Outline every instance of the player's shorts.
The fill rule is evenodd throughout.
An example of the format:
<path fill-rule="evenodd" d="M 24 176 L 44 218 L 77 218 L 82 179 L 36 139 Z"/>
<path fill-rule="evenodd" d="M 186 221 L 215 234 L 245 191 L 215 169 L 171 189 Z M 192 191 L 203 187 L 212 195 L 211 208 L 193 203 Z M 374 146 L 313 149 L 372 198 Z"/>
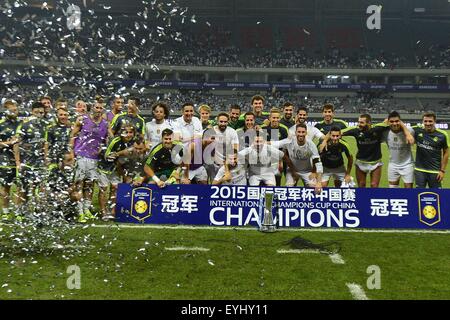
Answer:
<path fill-rule="evenodd" d="M 346 170 L 344 166 L 340 166 L 342 167 L 334 168 L 328 168 L 324 167 L 323 169 L 324 171 L 322 175 L 322 182 L 327 182 L 332 178 L 341 182 L 344 182 L 345 177 L 346 173 Z"/>
<path fill-rule="evenodd" d="M 355 164 L 359 169 L 365 173 L 369 173 L 372 172 L 379 167 L 383 165 L 383 163 L 382 162 L 370 163 L 363 162 L 359 160 L 357 160 L 356 159 Z"/>
<path fill-rule="evenodd" d="M 189 170 L 189 180 L 193 181 L 191 180 L 195 179 L 198 183 L 198 181 L 207 181 L 208 179 L 208 175 L 206 170 L 205 167 L 202 166 L 194 170 Z"/>
<path fill-rule="evenodd" d="M 388 171 L 388 181 L 390 181 L 394 182 L 399 181 L 401 177 L 402 178 L 404 183 L 413 183 L 414 181 L 414 164 L 412 163 L 408 165 L 404 166 L 400 166 L 390 163 L 389 162 Z"/>
<path fill-rule="evenodd" d="M 75 180 L 76 182 L 85 180 L 94 181 L 98 179 L 98 171 L 97 166 L 98 160 L 94 159 L 91 159 L 83 157 L 77 157 L 76 161 L 75 174 Z"/>
<path fill-rule="evenodd" d="M 11 184 L 13 184 L 16 177 L 16 169 L 15 167 L 11 168 L 4 167 L 0 168 L 0 186 L 11 186 Z"/>
<path fill-rule="evenodd" d="M 266 185 L 270 185 L 275 186 L 276 184 L 275 174 L 272 172 L 268 172 L 257 175 L 250 175 L 249 181 L 249 185 L 252 186 L 259 186 L 261 182 L 265 183 Z"/>
<path fill-rule="evenodd" d="M 300 177 L 300 178 L 303 182 L 305 186 L 310 187 L 315 187 L 316 183 L 316 179 L 314 178 L 312 179 L 310 178 L 311 172 L 296 172 Z M 296 186 L 298 181 L 295 181 L 290 171 L 288 171 L 286 175 L 286 186 Z"/>
<path fill-rule="evenodd" d="M 97 182 L 99 187 L 102 188 L 107 188 L 110 184 L 116 186 L 120 183 L 122 182 L 122 180 L 115 171 L 110 173 L 107 173 L 99 170 L 98 173 L 98 178 Z"/>

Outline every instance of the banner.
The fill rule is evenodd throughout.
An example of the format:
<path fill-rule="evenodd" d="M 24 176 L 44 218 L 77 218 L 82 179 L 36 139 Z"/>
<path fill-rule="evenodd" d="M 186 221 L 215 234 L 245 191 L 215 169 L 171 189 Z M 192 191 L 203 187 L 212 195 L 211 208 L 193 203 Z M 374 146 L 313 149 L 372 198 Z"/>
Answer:
<path fill-rule="evenodd" d="M 116 211 L 118 222 L 157 224 L 172 224 L 218 226 L 252 226 L 257 227 L 260 223 L 260 200 L 267 191 L 273 192 L 275 196 L 273 214 L 275 223 L 278 227 L 339 228 L 450 229 L 450 203 L 444 200 L 450 198 L 450 189 L 404 189 L 326 188 L 319 194 L 315 194 L 314 188 L 291 187 L 214 186 L 210 185 L 171 185 L 161 189 L 154 185 L 147 185 L 139 187 L 133 187 L 127 184 L 120 184 L 118 189 Z"/>

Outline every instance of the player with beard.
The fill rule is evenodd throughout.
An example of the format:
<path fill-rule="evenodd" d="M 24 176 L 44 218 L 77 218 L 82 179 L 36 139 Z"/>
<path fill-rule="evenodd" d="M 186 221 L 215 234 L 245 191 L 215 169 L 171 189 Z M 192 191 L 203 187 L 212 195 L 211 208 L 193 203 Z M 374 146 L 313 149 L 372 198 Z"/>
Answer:
<path fill-rule="evenodd" d="M 345 141 L 341 139 L 342 136 L 340 128 L 336 126 L 331 128 L 329 133 L 330 137 L 326 147 L 321 150 L 320 153 L 321 161 L 323 165 L 322 186 L 327 188 L 330 178 L 334 179 L 336 187 L 340 187 L 344 182 L 347 184 L 351 183 L 352 177 L 350 175 L 353 163 L 353 156 L 351 155 L 349 146 Z M 347 168 L 344 167 L 344 161 L 342 153 L 345 153 L 347 160 Z"/>
<path fill-rule="evenodd" d="M 239 119 L 241 115 L 241 108 L 239 105 L 235 104 L 234 104 L 230 106 L 229 117 L 230 115 L 230 120 L 228 126 L 236 130 L 243 127 L 245 119 L 244 120 L 244 121 L 239 120 Z"/>
<path fill-rule="evenodd" d="M 149 151 L 143 138 L 136 138 L 133 143 L 132 147 L 128 148 L 126 154 L 122 157 L 118 159 L 117 169 L 122 178 L 123 182 L 128 184 L 132 183 L 136 186 L 141 185 L 144 179 L 144 169 L 145 163 L 149 155 Z"/>
<path fill-rule="evenodd" d="M 276 186 L 275 171 L 274 166 L 277 166 L 283 157 L 284 153 L 278 149 L 266 143 L 263 132 L 257 131 L 251 146 L 241 150 L 238 154 L 238 159 L 240 163 L 244 163 L 249 177 L 249 185 L 254 186 L 258 186 L 262 183 L 268 186 Z"/>
<path fill-rule="evenodd" d="M 312 141 L 323 139 L 324 135 L 319 129 L 315 127 L 308 124 L 307 125 L 308 115 L 308 111 L 306 107 L 299 107 L 297 112 L 296 119 L 296 124 L 289 128 L 289 136 L 294 139 L 296 139 L 296 125 L 299 124 L 305 124 L 307 127 L 307 138 Z"/>
<path fill-rule="evenodd" d="M 214 185 L 226 184 L 233 185 L 246 185 L 247 183 L 246 175 L 246 171 L 243 165 L 238 163 L 238 159 L 236 154 L 231 154 L 227 156 L 227 160 L 225 164 L 221 166 L 216 175 L 212 183 Z"/>
<path fill-rule="evenodd" d="M 358 127 L 353 127 L 342 130 L 342 136 L 353 136 L 356 140 L 358 151 L 357 151 L 355 164 L 358 186 L 362 188 L 366 187 L 367 174 L 370 174 L 370 187 L 377 188 L 381 179 L 382 167 L 383 163 L 382 162 L 381 144 L 384 133 L 390 128 L 383 123 L 372 126 L 371 116 L 367 114 L 363 114 L 359 116 L 358 123 Z M 328 140 L 327 137 L 324 142 Z"/>
<path fill-rule="evenodd" d="M 322 189 L 322 183 L 321 185 L 323 169 L 318 150 L 315 144 L 307 138 L 307 126 L 304 124 L 298 124 L 296 127 L 296 139 L 291 139 L 290 143 L 285 146 L 285 154 L 284 158 L 288 166 L 288 171 L 286 177 L 286 186 L 296 186 L 300 178 L 301 178 L 305 186 L 315 188 L 316 193 L 320 193 Z"/>
<path fill-rule="evenodd" d="M 405 188 L 412 188 L 414 181 L 414 162 L 411 147 L 412 144 L 414 144 L 413 129 L 407 129 L 407 134 L 405 134 L 405 126 L 401 120 L 399 113 L 393 110 L 388 116 L 388 122 L 390 130 L 385 132 L 383 139 L 386 143 L 388 147 L 390 155 L 388 169 L 388 179 L 390 188 L 398 188 L 400 184 L 400 180 L 402 178 Z"/>
<path fill-rule="evenodd" d="M 14 153 L 14 145 L 19 141 L 15 135 L 20 122 L 18 119 L 19 111 L 17 104 L 12 101 L 6 101 L 3 106 L 6 108 L 5 117 L 0 120 L 0 195 L 3 200 L 3 217 L 7 219 L 9 218 L 9 214 L 13 211 L 10 205 L 10 193 L 11 187 L 15 180 L 16 174 L 16 169 Z"/>
<path fill-rule="evenodd" d="M 150 183 L 155 184 L 159 187 L 162 188 L 169 184 L 177 183 L 179 179 L 179 171 L 178 169 L 184 166 L 182 162 L 183 158 L 183 145 L 179 142 L 173 140 L 174 132 L 170 129 L 165 129 L 162 133 L 162 142 L 154 147 L 147 159 L 144 168 L 145 177 L 144 178 L 143 183 Z M 186 169 L 185 172 L 184 179 L 188 179 L 188 172 Z"/>
<path fill-rule="evenodd" d="M 46 176 L 46 169 L 48 152 L 47 145 L 45 140 L 47 123 L 44 118 L 45 114 L 45 106 L 40 102 L 34 102 L 32 105 L 32 116 L 29 120 L 22 123 L 17 127 L 16 136 L 20 142 L 14 145 L 14 150 L 16 165 L 20 179 L 21 185 L 21 195 L 27 204 L 31 198 L 36 196 L 35 191 L 38 187 L 42 193 L 43 186 Z M 37 198 L 35 204 L 40 204 Z"/>
<path fill-rule="evenodd" d="M 152 121 L 146 123 L 145 135 L 145 139 L 148 145 L 149 149 L 150 149 L 160 143 L 162 138 L 161 134 L 162 134 L 163 130 L 167 129 L 171 129 L 171 126 L 167 120 L 169 116 L 169 109 L 168 105 L 162 102 L 159 102 L 153 105 L 152 110 L 153 117 Z"/>
<path fill-rule="evenodd" d="M 283 112 L 283 116 L 279 122 L 288 128 L 290 128 L 295 125 L 295 121 L 293 116 L 294 106 L 291 102 L 287 102 L 283 104 L 283 109 L 282 107 Z"/>
<path fill-rule="evenodd" d="M 432 112 L 425 112 L 422 117 L 422 126 L 413 126 L 415 142 L 417 146 L 415 168 L 415 172 L 416 186 L 419 188 L 424 188 L 428 185 L 429 188 L 441 188 L 441 184 L 444 178 L 448 162 L 449 152 L 449 141 L 448 134 L 444 131 L 436 128 L 436 115 Z"/>
<path fill-rule="evenodd" d="M 56 122 L 56 118 L 55 109 L 54 109 L 52 104 L 52 100 L 50 96 L 42 96 L 39 101 L 44 105 L 44 115 L 43 120 L 49 125 L 55 122 Z"/>
<path fill-rule="evenodd" d="M 239 149 L 239 139 L 236 130 L 228 127 L 229 117 L 228 113 L 220 113 L 217 117 L 217 124 L 212 129 L 205 131 L 203 138 L 203 147 L 205 156 L 212 156 L 210 161 L 206 161 L 208 176 L 211 181 L 215 178 L 220 167 L 224 165 L 227 155 L 237 153 Z"/>

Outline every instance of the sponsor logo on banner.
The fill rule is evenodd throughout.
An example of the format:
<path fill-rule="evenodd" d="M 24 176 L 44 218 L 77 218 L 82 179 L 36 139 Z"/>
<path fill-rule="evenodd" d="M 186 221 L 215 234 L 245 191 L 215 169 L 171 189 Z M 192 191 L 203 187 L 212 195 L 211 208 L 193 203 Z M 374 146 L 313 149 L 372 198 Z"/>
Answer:
<path fill-rule="evenodd" d="M 440 201 L 439 194 L 432 192 L 423 192 L 418 195 L 419 217 L 419 221 L 429 226 L 433 226 L 441 221 L 440 210 Z"/>
<path fill-rule="evenodd" d="M 132 190 L 132 198 L 130 210 L 130 215 L 137 220 L 141 222 L 145 220 L 150 217 L 151 217 L 152 213 L 152 204 L 151 206 L 152 198 L 152 189 L 145 187 L 140 187 Z"/>

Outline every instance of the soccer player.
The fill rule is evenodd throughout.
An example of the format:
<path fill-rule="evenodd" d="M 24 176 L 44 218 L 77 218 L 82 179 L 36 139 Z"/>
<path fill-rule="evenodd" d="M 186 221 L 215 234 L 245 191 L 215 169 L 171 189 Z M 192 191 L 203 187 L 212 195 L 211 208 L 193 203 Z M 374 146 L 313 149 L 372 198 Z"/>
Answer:
<path fill-rule="evenodd" d="M 44 105 L 44 116 L 43 118 L 47 123 L 49 125 L 57 120 L 56 119 L 55 111 L 52 104 L 52 100 L 50 96 L 44 96 L 40 98 L 40 102 Z"/>
<path fill-rule="evenodd" d="M 110 135 L 115 136 L 120 133 L 123 126 L 131 124 L 135 127 L 137 137 L 138 135 L 145 136 L 145 120 L 139 114 L 140 107 L 141 103 L 139 98 L 135 97 L 129 97 L 127 103 L 127 111 L 119 114 L 114 117 L 110 124 Z"/>
<path fill-rule="evenodd" d="M 320 156 L 323 167 L 322 183 L 322 187 L 327 187 L 329 182 L 330 178 L 334 179 L 336 187 L 340 187 L 343 182 L 349 184 L 353 178 L 350 175 L 353 163 L 353 156 L 351 155 L 349 146 L 345 141 L 341 139 L 342 136 L 340 127 L 335 126 L 330 129 L 329 140 L 327 144 L 327 148 L 325 148 L 320 152 Z M 343 152 L 347 158 L 347 168 L 344 167 L 344 160 L 342 154 Z"/>
<path fill-rule="evenodd" d="M 338 119 L 335 118 L 334 106 L 331 104 L 325 104 L 322 108 L 323 121 L 317 123 L 315 126 L 317 128 L 324 134 L 326 134 L 330 131 L 331 127 L 337 126 L 338 127 L 342 130 L 348 127 L 348 125 L 345 121 Z"/>
<path fill-rule="evenodd" d="M 296 124 L 289 128 L 289 136 L 293 138 L 294 139 L 296 139 L 296 125 L 299 124 L 305 124 L 307 127 L 307 138 L 311 140 L 312 141 L 319 140 L 323 139 L 324 135 L 318 128 L 311 126 L 307 123 L 308 115 L 308 111 L 306 107 L 299 107 L 297 111 L 296 120 Z"/>
<path fill-rule="evenodd" d="M 162 133 L 162 142 L 157 145 L 152 149 L 144 167 L 145 177 L 143 182 L 153 183 L 162 188 L 169 184 L 177 183 L 180 178 L 178 169 L 182 166 L 183 154 L 183 147 L 181 143 L 173 140 L 174 132 L 170 129 L 165 129 Z M 188 179 L 188 171 L 185 170 L 184 180 Z"/>
<path fill-rule="evenodd" d="M 266 143 L 263 132 L 257 131 L 255 135 L 254 140 L 251 146 L 239 151 L 238 156 L 238 160 L 240 163 L 244 163 L 247 168 L 249 179 L 249 185 L 254 186 L 259 186 L 262 182 L 267 186 L 276 186 L 275 170 L 274 167 L 277 167 L 283 157 L 284 153 L 278 149 Z"/>
<path fill-rule="evenodd" d="M 283 104 L 283 116 L 280 121 L 280 123 L 288 128 L 290 128 L 295 125 L 295 121 L 293 117 L 294 106 L 291 102 L 287 102 Z"/>
<path fill-rule="evenodd" d="M 268 118 L 269 114 L 268 112 L 264 112 L 264 104 L 265 100 L 262 96 L 258 95 L 256 95 L 251 98 L 252 111 L 255 115 L 255 123 L 257 126 L 261 126 L 263 124 L 268 122 Z M 244 119 L 243 115 L 241 115 L 240 120 L 243 121 Z"/>
<path fill-rule="evenodd" d="M 280 110 L 276 108 L 272 108 L 270 112 L 269 119 L 270 124 L 263 124 L 261 127 L 262 130 L 267 133 L 267 141 L 270 141 L 272 143 L 276 141 L 278 142 L 288 138 L 288 128 L 284 125 L 280 123 L 281 114 Z M 285 164 L 279 166 L 281 167 L 276 168 L 276 183 L 279 187 L 281 183 L 281 175 L 284 170 Z"/>
<path fill-rule="evenodd" d="M 229 112 L 230 120 L 228 126 L 236 130 L 244 126 L 244 121 L 239 120 L 239 119 L 241 115 L 241 108 L 239 105 L 235 104 L 234 104 L 230 106 L 230 110 Z"/>
<path fill-rule="evenodd" d="M 358 123 L 358 127 L 352 127 L 342 130 L 342 136 L 353 136 L 356 140 L 358 149 L 355 163 L 356 175 L 358 186 L 362 188 L 366 187 L 367 174 L 370 174 L 370 186 L 373 188 L 378 188 L 381 177 L 382 169 L 383 162 L 382 164 L 381 144 L 384 133 L 390 128 L 383 123 L 372 126 L 372 120 L 370 114 L 363 114 L 359 116 Z"/>
<path fill-rule="evenodd" d="M 104 114 L 105 119 L 109 122 L 107 123 L 111 123 L 115 116 L 121 114 L 123 109 L 124 99 L 120 96 L 115 96 L 112 102 L 111 110 Z"/>
<path fill-rule="evenodd" d="M 210 120 L 211 109 L 212 108 L 205 104 L 204 104 L 199 107 L 198 111 L 200 115 L 200 118 L 202 125 L 203 130 L 209 129 L 210 127 L 211 129 L 214 124 L 214 121 Z"/>
<path fill-rule="evenodd" d="M 250 146 L 253 142 L 254 140 L 254 136 L 256 135 L 255 120 L 255 114 L 250 111 L 244 114 L 244 126 L 236 130 L 237 133 L 239 138 L 239 146 L 241 150 L 245 148 Z"/>
<path fill-rule="evenodd" d="M 415 173 L 416 187 L 420 188 L 424 188 L 428 185 L 429 188 L 441 188 L 448 162 L 449 152 L 449 140 L 446 132 L 437 128 L 436 127 L 436 115 L 432 112 L 425 112 L 422 117 L 422 126 L 413 126 L 415 142 L 417 146 L 415 168 Z"/>
<path fill-rule="evenodd" d="M 317 193 L 321 192 L 322 188 L 322 183 L 321 185 L 323 168 L 317 147 L 311 140 L 307 139 L 307 126 L 304 124 L 298 124 L 296 127 L 296 139 L 292 139 L 285 147 L 285 154 L 284 158 L 288 165 L 288 171 L 286 177 L 286 186 L 293 186 L 297 185 L 299 179 L 302 179 L 304 186 L 310 187 L 314 187 Z"/>
<path fill-rule="evenodd" d="M 145 135 L 145 139 L 148 145 L 149 149 L 150 149 L 160 143 L 162 138 L 161 134 L 164 129 L 172 129 L 169 123 L 167 120 L 169 116 L 169 109 L 168 105 L 162 102 L 158 102 L 152 106 L 152 111 L 153 117 L 152 121 L 146 123 Z"/>
<path fill-rule="evenodd" d="M 402 178 L 405 188 L 412 188 L 414 181 L 414 162 L 411 149 L 411 145 L 414 144 L 413 129 L 406 129 L 406 135 L 405 132 L 405 126 L 401 120 L 399 113 L 393 110 L 388 116 L 388 122 L 390 130 L 385 132 L 383 138 L 387 145 L 390 152 L 388 170 L 388 179 L 390 188 L 399 188 L 400 180 Z"/>
<path fill-rule="evenodd" d="M 18 120 L 19 110 L 16 103 L 12 101 L 6 101 L 3 106 L 6 108 L 5 117 L 0 120 L 0 195 L 3 200 L 3 214 L 6 218 L 12 210 L 10 206 L 10 192 L 11 186 L 14 182 L 16 175 L 16 170 L 14 152 L 13 146 L 19 141 L 15 135 L 17 128 L 21 122 Z"/>
<path fill-rule="evenodd" d="M 228 127 L 229 117 L 228 113 L 220 113 L 217 117 L 217 124 L 212 129 L 205 131 L 203 138 L 203 146 L 205 150 L 204 155 L 212 157 L 206 160 L 208 176 L 212 182 L 215 177 L 220 167 L 225 164 L 226 156 L 229 154 L 235 154 L 239 149 L 239 139 L 236 130 Z"/>
<path fill-rule="evenodd" d="M 78 118 L 74 125 L 71 133 L 70 148 L 72 152 L 72 156 L 76 156 L 75 185 L 74 190 L 77 192 L 82 191 L 83 195 L 78 204 L 80 222 L 85 222 L 89 219 L 94 218 L 91 212 L 92 196 L 92 191 L 93 185 L 98 179 L 98 174 L 97 165 L 101 148 L 106 142 L 108 135 L 108 122 L 103 118 L 104 108 L 104 104 L 96 102 L 92 108 L 91 114 L 87 114 Z"/>
<path fill-rule="evenodd" d="M 180 141 L 184 143 L 190 143 L 197 139 L 201 139 L 203 131 L 201 122 L 198 118 L 194 116 L 194 107 L 192 103 L 185 103 L 182 107 L 182 116 L 174 120 L 172 126 L 174 134 L 174 140 Z"/>
<path fill-rule="evenodd" d="M 84 115 L 88 112 L 90 111 L 90 107 L 88 111 L 88 105 L 82 100 L 80 99 L 76 101 L 74 109 L 74 112 L 70 115 L 69 120 L 71 123 L 75 123 L 78 118 L 79 117 Z"/>
<path fill-rule="evenodd" d="M 102 220 L 107 221 L 115 219 L 115 204 L 117 188 L 118 184 L 122 182 L 122 180 L 117 171 L 116 165 L 120 157 L 125 157 L 128 153 L 128 148 L 132 147 L 135 134 L 135 127 L 130 124 L 123 127 L 121 135 L 111 140 L 107 147 L 103 147 L 99 155 L 98 168 L 99 203 L 100 211 L 102 216 Z M 108 186 L 110 186 L 110 192 L 108 204 L 106 199 Z"/>
<path fill-rule="evenodd" d="M 246 171 L 243 165 L 238 163 L 238 158 L 236 154 L 231 154 L 227 156 L 227 160 L 225 164 L 221 166 L 216 175 L 212 183 L 214 185 L 226 184 L 233 185 L 246 185 L 247 183 L 246 175 Z"/>
<path fill-rule="evenodd" d="M 16 135 L 19 141 L 14 147 L 16 165 L 19 175 L 22 188 L 21 193 L 26 203 L 34 197 L 36 188 L 42 187 L 45 179 L 46 168 L 48 151 L 45 139 L 47 123 L 44 118 L 45 114 L 45 106 L 40 102 L 34 102 L 32 105 L 32 117 L 28 120 L 20 124 L 17 128 Z M 38 204 L 39 202 L 34 203 Z"/>
<path fill-rule="evenodd" d="M 141 185 L 145 175 L 144 170 L 145 163 L 150 153 L 147 145 L 142 137 L 137 137 L 139 138 L 134 139 L 133 146 L 127 150 L 128 152 L 124 157 L 118 159 L 118 164 L 117 171 L 121 176 L 124 183 L 133 183 L 133 185 Z"/>

